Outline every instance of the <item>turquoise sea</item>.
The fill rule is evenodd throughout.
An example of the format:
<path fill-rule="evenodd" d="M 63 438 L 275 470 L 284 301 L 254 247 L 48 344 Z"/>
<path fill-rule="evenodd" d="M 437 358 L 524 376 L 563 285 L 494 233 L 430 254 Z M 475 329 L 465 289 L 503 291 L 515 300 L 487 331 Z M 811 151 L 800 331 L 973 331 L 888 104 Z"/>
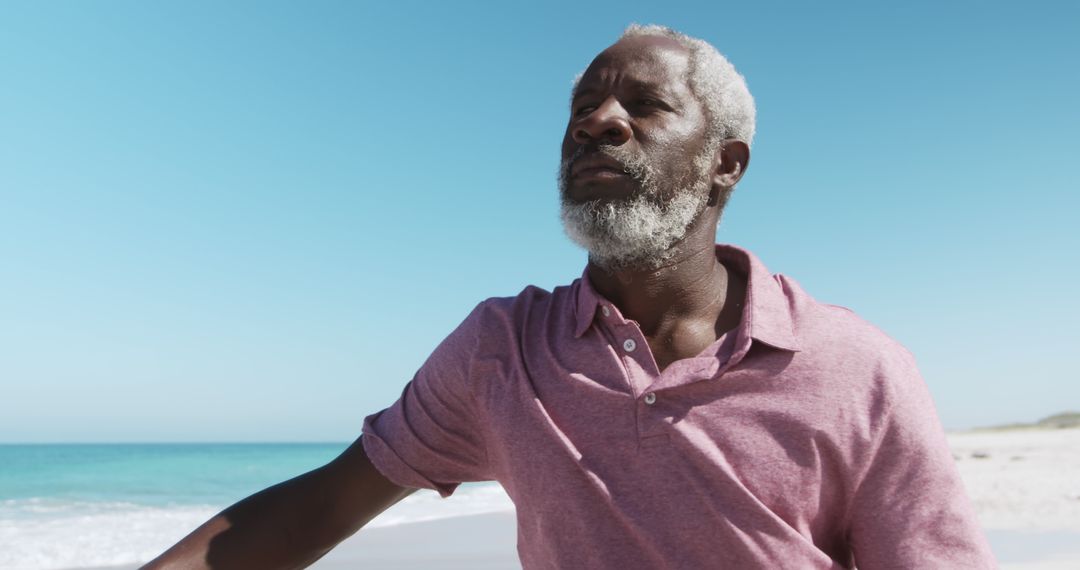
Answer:
<path fill-rule="evenodd" d="M 0 445 L 0 497 L 5 507 L 34 499 L 61 502 L 122 502 L 145 506 L 216 505 L 230 503 L 268 485 L 299 474 L 323 464 L 332 459 L 347 447 L 348 443 L 321 443 L 316 444 L 114 444 Z"/>
<path fill-rule="evenodd" d="M 0 445 L 0 570 L 42 570 L 138 563 L 150 559 L 224 507 L 256 491 L 322 465 L 343 451 L 349 443 L 281 444 L 108 444 Z M 497 484 L 464 485 L 451 502 L 441 500 L 432 492 L 418 492 L 375 520 L 372 527 L 513 508 Z"/>

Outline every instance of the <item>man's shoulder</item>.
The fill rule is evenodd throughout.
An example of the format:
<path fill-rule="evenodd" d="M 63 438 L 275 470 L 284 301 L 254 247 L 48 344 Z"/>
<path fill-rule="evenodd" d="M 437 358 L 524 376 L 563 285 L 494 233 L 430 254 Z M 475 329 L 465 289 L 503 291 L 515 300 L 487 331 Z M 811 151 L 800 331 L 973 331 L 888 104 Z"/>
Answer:
<path fill-rule="evenodd" d="M 783 275 L 775 275 L 791 307 L 792 323 L 800 347 L 786 371 L 800 379 L 802 387 L 823 400 L 848 403 L 847 410 L 882 410 L 892 408 L 896 402 L 910 399 L 910 394 L 923 391 L 923 382 L 911 352 L 895 339 L 848 307 L 818 301 L 805 292 L 793 279 Z"/>
<path fill-rule="evenodd" d="M 729 260 L 749 272 L 751 279 L 750 289 L 754 314 L 750 315 L 755 328 L 764 328 L 766 332 L 778 337 L 778 329 L 789 327 L 804 351 L 835 356 L 837 351 L 860 352 L 870 355 L 884 353 L 908 354 L 907 350 L 890 336 L 848 307 L 820 301 L 809 293 L 795 278 L 783 273 L 773 273 L 750 251 L 733 245 L 717 244 L 717 254 L 722 259 Z"/>
<path fill-rule="evenodd" d="M 580 280 L 576 280 L 570 284 L 556 287 L 550 291 L 536 285 L 526 285 L 517 295 L 490 297 L 480 302 L 469 318 L 477 323 L 482 330 L 493 331 L 509 328 L 519 332 L 525 327 L 540 321 L 546 321 L 553 325 L 552 319 L 563 320 L 573 314 L 577 288 Z"/>
<path fill-rule="evenodd" d="M 832 362 L 861 363 L 872 366 L 894 365 L 904 367 L 914 367 L 914 357 L 906 347 L 878 326 L 857 313 L 854 309 L 841 305 L 819 301 L 806 292 L 797 281 L 783 274 L 773 276 L 784 290 L 790 304 L 793 318 L 793 324 L 804 352 Z"/>
<path fill-rule="evenodd" d="M 539 286 L 529 284 L 525 286 L 517 295 L 503 296 L 495 296 L 487 298 L 479 303 L 478 308 L 488 311 L 499 312 L 511 312 L 524 309 L 528 310 L 536 307 L 549 305 L 560 297 L 566 296 L 567 291 L 572 285 L 555 287 L 551 292 Z"/>
<path fill-rule="evenodd" d="M 510 309 L 516 306 L 526 306 L 541 302 L 547 302 L 562 289 L 567 287 L 556 287 L 553 291 L 549 291 L 541 287 L 529 284 L 525 286 L 521 291 L 514 295 L 489 297 L 481 301 L 480 306 L 503 310 Z"/>

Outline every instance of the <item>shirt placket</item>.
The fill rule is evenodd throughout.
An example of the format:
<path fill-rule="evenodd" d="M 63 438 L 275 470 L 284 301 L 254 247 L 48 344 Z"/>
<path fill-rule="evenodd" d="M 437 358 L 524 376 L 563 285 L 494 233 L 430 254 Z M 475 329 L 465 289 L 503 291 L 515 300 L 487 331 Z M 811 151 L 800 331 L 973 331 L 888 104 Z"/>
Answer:
<path fill-rule="evenodd" d="M 660 430 L 657 423 L 662 421 L 661 416 L 655 408 L 659 398 L 655 392 L 650 390 L 660 376 L 660 372 L 644 336 L 636 322 L 623 319 L 614 307 L 601 302 L 600 310 L 608 336 L 619 358 L 631 392 L 635 419 L 640 444 L 644 446 L 667 440 L 667 436 Z"/>

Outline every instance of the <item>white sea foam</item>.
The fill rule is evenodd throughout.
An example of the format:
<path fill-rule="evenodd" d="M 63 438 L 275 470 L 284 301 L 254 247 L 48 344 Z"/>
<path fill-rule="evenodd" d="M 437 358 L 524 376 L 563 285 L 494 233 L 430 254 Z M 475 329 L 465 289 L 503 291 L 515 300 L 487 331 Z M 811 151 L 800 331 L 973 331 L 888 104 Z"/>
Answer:
<path fill-rule="evenodd" d="M 450 499 L 443 499 L 434 491 L 420 491 L 410 496 L 369 523 L 368 527 L 392 526 L 400 524 L 496 512 L 512 511 L 515 507 L 502 488 L 497 483 L 472 486 L 462 486 Z"/>
<path fill-rule="evenodd" d="M 148 561 L 222 509 L 220 505 L 152 507 L 120 502 L 63 501 L 54 499 L 34 498 L 0 501 L 0 568 L 7 570 L 54 570 L 64 568 L 133 564 Z M 370 523 L 371 527 L 386 526 L 459 516 L 513 510 L 513 505 L 500 486 L 487 484 L 462 487 L 451 499 L 443 500 L 434 492 L 424 491 L 415 493 Z"/>
<path fill-rule="evenodd" d="M 66 507 L 59 502 L 40 499 L 31 499 L 24 501 L 5 501 L 0 511 L 0 554 L 0 568 L 24 570 L 44 570 L 83 566 L 99 566 L 133 563 L 151 559 L 169 545 L 183 537 L 204 520 L 217 512 L 217 508 L 210 506 L 162 507 L 144 507 L 126 503 L 71 503 Z"/>

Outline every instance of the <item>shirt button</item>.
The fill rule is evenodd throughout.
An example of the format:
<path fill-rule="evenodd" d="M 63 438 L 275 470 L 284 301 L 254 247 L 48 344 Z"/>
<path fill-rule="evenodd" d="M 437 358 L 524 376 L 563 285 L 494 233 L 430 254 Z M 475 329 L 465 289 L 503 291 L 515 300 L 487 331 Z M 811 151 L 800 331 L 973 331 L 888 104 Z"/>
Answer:
<path fill-rule="evenodd" d="M 601 306 L 601 309 L 602 313 L 605 317 L 609 317 L 610 315 L 610 309 L 606 306 Z"/>
<path fill-rule="evenodd" d="M 628 352 L 633 352 L 636 348 L 636 342 L 632 339 L 626 339 L 623 344 L 623 348 Z"/>
<path fill-rule="evenodd" d="M 649 405 L 653 405 L 656 401 L 656 397 L 655 393 L 649 393 L 645 394 L 644 399 L 645 404 Z"/>

